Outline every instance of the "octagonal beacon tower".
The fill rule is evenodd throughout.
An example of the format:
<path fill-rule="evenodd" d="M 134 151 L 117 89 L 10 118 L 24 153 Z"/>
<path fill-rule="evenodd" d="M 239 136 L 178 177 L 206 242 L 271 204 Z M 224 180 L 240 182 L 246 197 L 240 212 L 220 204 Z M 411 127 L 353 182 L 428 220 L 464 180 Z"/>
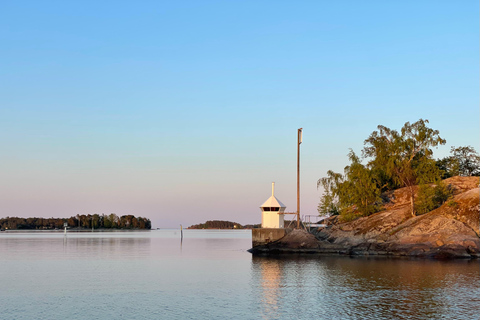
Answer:
<path fill-rule="evenodd" d="M 262 214 L 262 228 L 284 228 L 284 212 L 286 208 L 284 204 L 277 199 L 274 195 L 274 187 L 276 183 L 272 182 L 272 193 L 271 197 L 266 200 L 260 207 Z"/>

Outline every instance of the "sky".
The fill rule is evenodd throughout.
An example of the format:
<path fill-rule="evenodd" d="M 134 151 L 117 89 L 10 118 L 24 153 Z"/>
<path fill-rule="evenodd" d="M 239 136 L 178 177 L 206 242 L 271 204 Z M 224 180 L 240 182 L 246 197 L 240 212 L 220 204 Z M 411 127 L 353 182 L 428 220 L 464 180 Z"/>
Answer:
<path fill-rule="evenodd" d="M 436 158 L 447 157 L 452 146 L 472 146 L 480 152 L 479 65 L 479 4 L 477 0 L 449 1 L 140 1 L 21 1 L 1 1 L 0 11 L 0 217 L 68 217 L 79 214 L 131 214 L 151 219 L 153 228 L 175 228 L 215 220 L 228 220 L 244 224 L 261 223 L 260 205 L 271 195 L 271 182 L 276 182 L 275 195 L 292 211 L 296 211 L 297 128 L 303 128 L 301 151 L 301 215 L 315 215 L 320 195 L 316 182 L 330 170 L 343 173 L 350 147 L 360 155 L 364 141 L 380 124 L 398 130 L 407 122 L 428 119 L 430 127 L 438 130 L 447 143 L 433 151 Z"/>

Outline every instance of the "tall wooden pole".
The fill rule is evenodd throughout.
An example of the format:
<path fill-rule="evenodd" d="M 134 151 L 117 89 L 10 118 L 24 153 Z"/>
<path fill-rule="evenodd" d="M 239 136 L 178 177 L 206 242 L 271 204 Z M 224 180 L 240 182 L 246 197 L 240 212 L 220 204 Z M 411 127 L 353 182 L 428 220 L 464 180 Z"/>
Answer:
<path fill-rule="evenodd" d="M 301 129 L 298 129 L 297 144 L 297 229 L 301 228 L 300 227 L 300 145 L 302 142 L 302 132 L 303 128 L 299 128 Z"/>

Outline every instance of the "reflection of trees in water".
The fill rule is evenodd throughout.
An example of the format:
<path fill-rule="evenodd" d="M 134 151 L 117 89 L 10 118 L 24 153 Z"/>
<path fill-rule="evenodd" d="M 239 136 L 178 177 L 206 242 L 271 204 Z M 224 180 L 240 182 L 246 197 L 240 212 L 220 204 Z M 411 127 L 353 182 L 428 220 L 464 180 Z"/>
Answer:
<path fill-rule="evenodd" d="M 364 318 L 368 319 L 395 318 L 401 319 L 448 318 L 456 317 L 467 319 L 474 315 L 475 305 L 471 294 L 479 295 L 480 272 L 478 261 L 442 261 L 335 257 L 292 257 L 278 258 L 253 256 L 252 261 L 252 287 L 256 296 L 255 300 L 259 302 L 260 314 L 265 318 L 274 318 L 287 315 L 294 316 L 298 314 L 336 319 L 351 319 Z M 471 308 L 466 307 L 470 302 Z M 471 286 L 472 290 L 465 290 Z"/>
<path fill-rule="evenodd" d="M 349 303 L 350 309 L 355 313 L 364 313 L 375 309 L 379 316 L 398 318 L 440 318 L 452 313 L 452 300 L 445 297 L 454 293 L 454 287 L 458 285 L 464 273 L 476 268 L 476 279 L 478 284 L 478 264 L 465 261 L 442 261 L 391 259 L 350 259 L 331 259 L 325 260 L 329 270 L 329 286 L 336 289 Z"/>
<path fill-rule="evenodd" d="M 118 237 L 104 238 L 95 238 L 70 238 L 67 240 L 71 246 L 74 246 L 77 254 L 92 257 L 106 258 L 125 257 L 141 257 L 149 254 L 150 250 L 151 238 L 122 238 Z"/>

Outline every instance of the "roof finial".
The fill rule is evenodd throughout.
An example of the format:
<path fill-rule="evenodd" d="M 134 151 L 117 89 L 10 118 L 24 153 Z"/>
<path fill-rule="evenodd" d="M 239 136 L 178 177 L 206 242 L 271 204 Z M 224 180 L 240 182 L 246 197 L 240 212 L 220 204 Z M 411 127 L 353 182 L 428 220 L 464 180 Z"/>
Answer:
<path fill-rule="evenodd" d="M 274 188 L 275 182 L 272 182 L 272 196 L 274 196 Z"/>

